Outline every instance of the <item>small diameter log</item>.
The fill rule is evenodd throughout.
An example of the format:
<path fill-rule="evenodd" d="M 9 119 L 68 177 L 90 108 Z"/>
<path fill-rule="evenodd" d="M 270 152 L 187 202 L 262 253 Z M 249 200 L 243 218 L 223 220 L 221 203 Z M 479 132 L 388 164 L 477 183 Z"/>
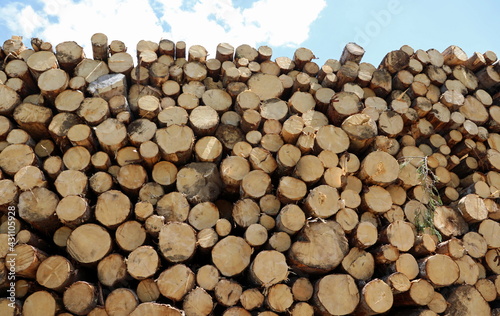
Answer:
<path fill-rule="evenodd" d="M 276 193 L 280 202 L 285 203 L 283 204 L 290 203 L 295 203 L 299 201 L 306 196 L 307 192 L 307 187 L 305 183 L 301 180 L 297 179 L 293 177 L 286 176 L 281 178 Z"/>
<path fill-rule="evenodd" d="M 38 86 L 41 92 L 41 95 L 48 99 L 49 103 L 53 103 L 58 95 L 59 94 L 66 89 L 69 83 L 69 78 L 68 74 L 64 71 L 60 69 L 51 69 L 43 73 L 42 73 L 38 79 Z"/>
<path fill-rule="evenodd" d="M 266 296 L 265 301 L 266 305 L 273 311 L 278 313 L 283 312 L 289 310 L 293 303 L 293 296 L 290 287 L 285 284 L 275 284 L 269 288 L 268 292 Z"/>
<path fill-rule="evenodd" d="M 365 51 L 362 47 L 355 43 L 351 42 L 344 47 L 342 54 L 339 60 L 340 64 L 344 64 L 348 61 L 352 61 L 359 64 L 365 52 Z"/>
<path fill-rule="evenodd" d="M 419 261 L 419 265 L 420 273 L 421 277 L 428 279 L 433 285 L 437 287 L 448 286 L 454 283 L 458 279 L 459 275 L 459 268 L 452 258 L 445 255 L 437 254 L 428 257 Z"/>
<path fill-rule="evenodd" d="M 219 211 L 217 207 L 214 203 L 210 202 L 203 202 L 196 205 L 189 211 L 188 222 L 192 227 L 199 231 L 209 228 L 214 227 L 216 223 L 219 218 Z"/>
<path fill-rule="evenodd" d="M 119 226 L 123 222 L 127 219 L 131 212 L 131 203 L 129 199 L 126 195 L 119 191 L 115 190 L 111 190 L 99 195 L 97 201 L 95 211 L 95 215 L 96 219 L 106 227 L 115 228 Z"/>
<path fill-rule="evenodd" d="M 117 253 L 113 253 L 102 258 L 97 265 L 97 275 L 99 282 L 106 286 L 113 287 L 125 284 L 126 279 L 129 277 L 127 271 L 125 258 L 121 255 Z"/>
<path fill-rule="evenodd" d="M 25 300 L 22 309 L 22 315 L 33 316 L 43 314 L 50 315 L 54 315 L 62 309 L 55 295 L 50 293 L 47 291 L 36 291 L 28 296 Z"/>
<path fill-rule="evenodd" d="M 309 193 L 306 198 L 304 202 L 304 207 L 306 212 L 309 216 L 321 218 L 327 218 L 337 213 L 340 207 L 339 199 L 339 195 L 337 189 L 332 187 L 328 185 L 320 185 L 309 191 Z"/>
<path fill-rule="evenodd" d="M 222 188 L 222 183 L 217 166 L 213 163 L 203 162 L 198 163 L 190 163 L 178 171 L 176 186 L 178 191 L 186 195 L 186 197 L 190 203 L 196 204 L 198 203 L 216 200 L 220 193 Z"/>
<path fill-rule="evenodd" d="M 49 108 L 29 103 L 22 103 L 14 109 L 13 115 L 14 119 L 22 129 L 29 133 L 33 138 L 38 139 L 49 138 L 50 134 L 48 128 L 50 122 L 52 118 L 52 113 Z"/>
<path fill-rule="evenodd" d="M 17 257 L 17 260 L 15 260 L 15 275 L 30 279 L 35 279 L 38 268 L 41 263 L 47 258 L 47 254 L 40 250 L 30 245 L 26 244 L 19 244 L 14 246 L 11 255 Z"/>
<path fill-rule="evenodd" d="M 252 262 L 249 269 L 250 273 L 250 279 L 258 285 L 262 285 L 266 287 L 279 283 L 287 279 L 288 275 L 288 267 L 285 256 L 281 253 L 275 250 L 263 251 L 258 254 Z"/>
<path fill-rule="evenodd" d="M 211 89 L 204 92 L 201 99 L 205 105 L 210 107 L 214 109 L 220 115 L 229 110 L 233 102 L 233 101 L 229 93 L 223 90 L 219 89 Z"/>
<path fill-rule="evenodd" d="M 119 184 L 124 192 L 130 195 L 138 195 L 139 191 L 142 187 L 147 181 L 147 173 L 145 169 L 141 165 L 131 164 L 123 166 L 119 169 L 117 176 L 117 180 Z"/>
<path fill-rule="evenodd" d="M 184 163 L 190 158 L 194 143 L 194 134 L 192 129 L 187 126 L 171 125 L 157 130 L 154 138 L 160 149 L 161 154 L 164 159 L 173 163 L 179 164 Z M 176 142 L 170 142 L 172 138 L 176 139 Z"/>
<path fill-rule="evenodd" d="M 21 103 L 21 99 L 19 95 L 16 91 L 11 88 L 7 86 L 2 84 L 1 86 L 0 84 L 0 115 L 9 115 L 14 111 L 15 107 Z"/>
<path fill-rule="evenodd" d="M 190 207 L 189 203 L 184 195 L 175 191 L 161 196 L 156 205 L 156 211 L 160 216 L 164 216 L 167 221 L 177 221 L 182 222 L 187 220 Z"/>
<path fill-rule="evenodd" d="M 134 279 L 141 280 L 148 278 L 154 275 L 158 269 L 160 264 L 160 259 L 156 251 L 153 247 L 149 246 L 142 246 L 137 248 L 129 254 L 126 261 L 127 265 L 127 271 Z"/>
<path fill-rule="evenodd" d="M 106 35 L 102 33 L 96 33 L 92 35 L 91 40 L 92 49 L 93 55 L 93 59 L 96 60 L 100 60 L 107 61 L 109 53 L 108 39 Z"/>
<path fill-rule="evenodd" d="M 430 303 L 434 296 L 434 289 L 430 283 L 426 280 L 422 279 L 418 279 L 411 281 L 411 286 L 409 291 L 394 295 L 394 305 L 399 306 L 424 306 Z"/>
<path fill-rule="evenodd" d="M 301 208 L 294 204 L 290 204 L 283 207 L 278 214 L 276 218 L 276 226 L 278 230 L 288 233 L 289 235 L 293 235 L 303 228 L 306 223 L 306 217 L 304 213 Z"/>
<path fill-rule="evenodd" d="M 245 175 L 241 181 L 240 194 L 242 198 L 248 197 L 253 198 L 259 198 L 265 195 L 270 192 L 271 186 L 271 177 L 265 172 L 261 170 L 252 170 Z"/>
<path fill-rule="evenodd" d="M 29 191 L 26 191 L 20 194 L 18 206 L 19 216 L 38 230 L 45 232 L 52 232 L 60 226 L 60 223 L 57 223 L 57 219 L 55 212 L 59 199 L 56 194 L 45 188 L 41 187 L 39 188 L 35 188 Z"/>
<path fill-rule="evenodd" d="M 234 207 L 233 207 L 231 216 L 234 218 L 235 224 L 241 227 L 246 228 L 253 224 L 257 223 L 259 221 L 260 211 L 258 204 L 251 199 L 245 198 L 246 199 L 241 199 L 235 203 Z"/>
<path fill-rule="evenodd" d="M 414 245 L 415 239 L 415 234 L 413 229 L 412 224 L 402 220 L 398 220 L 388 225 L 389 226 L 382 231 L 382 240 L 387 240 L 391 244 L 397 247 L 401 251 L 408 251 Z"/>
<path fill-rule="evenodd" d="M 53 52 L 47 51 L 40 51 L 33 54 L 28 58 L 26 62 L 33 77 L 33 78 L 37 80 L 43 72 L 51 69 L 55 69 L 58 67 L 57 63 L 57 59 Z"/>
<path fill-rule="evenodd" d="M 199 286 L 204 289 L 208 291 L 212 291 L 216 286 L 219 281 L 220 277 L 219 272 L 215 266 L 211 265 L 205 265 L 201 267 L 197 270 L 196 277 L 196 281 Z"/>
<path fill-rule="evenodd" d="M 84 224 L 72 231 L 67 240 L 67 252 L 77 261 L 84 264 L 92 264 L 96 263 L 107 255 L 111 250 L 112 244 L 110 234 L 102 227 L 95 224 Z"/>
<path fill-rule="evenodd" d="M 380 186 L 373 185 L 367 188 L 363 194 L 361 195 L 362 199 L 362 204 L 365 208 L 367 210 L 375 214 L 381 214 L 386 212 L 390 210 L 392 203 L 391 197 L 389 192 Z"/>
<path fill-rule="evenodd" d="M 157 285 L 154 279 L 150 278 L 148 278 L 139 282 L 137 286 L 136 291 L 138 297 L 141 302 L 151 302 L 156 301 L 160 297 L 160 293 Z"/>
<path fill-rule="evenodd" d="M 127 141 L 127 130 L 124 124 L 120 123 L 117 119 L 109 118 L 97 126 L 95 132 L 100 145 L 103 150 L 111 156 L 114 157 L 117 151 L 121 148 L 126 145 Z"/>
<path fill-rule="evenodd" d="M 123 250 L 127 252 L 133 251 L 144 243 L 146 239 L 146 232 L 141 223 L 134 221 L 127 221 L 120 225 L 117 229 L 115 235 L 116 242 L 119 247 Z"/>
<path fill-rule="evenodd" d="M 355 114 L 350 116 L 344 120 L 341 126 L 344 131 L 348 135 L 350 140 L 350 144 L 349 149 L 355 152 L 360 152 L 367 148 L 372 142 L 377 134 L 377 126 L 374 120 L 371 119 L 371 117 L 365 114 Z"/>
<path fill-rule="evenodd" d="M 264 302 L 265 297 L 264 296 L 257 288 L 251 288 L 243 291 L 240 297 L 240 302 L 243 307 L 247 310 L 250 311 L 261 307 Z"/>
<path fill-rule="evenodd" d="M 175 222 L 171 222 L 161 227 L 159 235 L 159 246 L 162 256 L 170 262 L 177 263 L 186 261 L 194 255 L 196 248 L 196 235 L 194 229 L 189 225 L 185 223 Z"/>
<path fill-rule="evenodd" d="M 375 264 L 374 259 L 371 253 L 366 252 L 363 250 L 355 247 L 354 246 L 344 258 L 342 262 L 342 269 L 350 275 L 357 280 L 361 280 L 365 281 L 370 279 L 374 272 L 375 268 Z"/>
<path fill-rule="evenodd" d="M 26 166 L 33 165 L 37 164 L 36 157 L 32 148 L 25 144 L 12 144 L 3 149 L 0 153 L 0 167 L 7 175 L 13 176 L 21 169 Z"/>
<path fill-rule="evenodd" d="M 290 263 L 296 268 L 302 271 L 316 273 L 325 271 L 327 272 L 333 270 L 342 260 L 348 251 L 348 244 L 343 231 L 340 225 L 333 221 L 328 221 L 324 222 L 315 222 L 311 223 L 302 230 L 299 235 L 305 241 L 297 241 L 293 243 L 288 253 Z M 326 241 L 331 247 L 324 249 L 323 245 Z M 328 241 L 324 239 L 328 235 Z M 323 249 L 320 251 L 315 249 Z"/>
<path fill-rule="evenodd" d="M 138 305 L 130 314 L 132 316 L 148 315 L 157 316 L 165 315 L 172 316 L 183 316 L 182 312 L 178 309 L 168 304 L 163 304 L 151 302 L 146 302 Z"/>
<path fill-rule="evenodd" d="M 114 290 L 107 296 L 105 301 L 104 306 L 108 315 L 127 315 L 131 313 L 137 306 L 139 304 L 138 299 L 134 291 L 130 289 L 126 288 L 119 288 Z"/>
<path fill-rule="evenodd" d="M 385 186 L 392 183 L 397 179 L 399 172 L 399 165 L 396 159 L 391 155 L 383 151 L 376 151 L 370 153 L 365 157 L 361 163 L 360 169 L 359 176 L 364 182 L 381 186 Z"/>
<path fill-rule="evenodd" d="M 442 235 L 447 237 L 458 236 L 465 234 L 468 230 L 468 225 L 463 218 L 458 212 L 451 208 L 446 206 L 437 206 L 434 212 L 434 223 L 435 227 L 439 230 Z"/>
<path fill-rule="evenodd" d="M 489 315 L 491 312 L 491 308 L 481 295 L 477 289 L 470 285 L 461 285 L 461 286 L 451 289 L 449 293 L 445 297 L 449 305 L 445 311 L 451 315 L 468 315 Z M 466 300 L 467 304 L 463 304 Z"/>
<path fill-rule="evenodd" d="M 324 169 L 320 159 L 315 156 L 311 155 L 303 155 L 299 160 L 296 165 L 294 169 L 293 176 L 294 176 L 300 179 L 309 186 L 314 184 L 319 181 L 322 176 L 324 172 Z"/>
<path fill-rule="evenodd" d="M 332 274 L 323 277 L 315 283 L 314 291 L 313 302 L 319 315 L 345 315 L 353 313 L 360 301 L 360 294 L 355 282 L 351 276 L 344 274 Z"/>
<path fill-rule="evenodd" d="M 56 53 L 55 53 L 58 63 L 61 68 L 67 72 L 71 72 L 76 66 L 80 62 L 85 58 L 85 55 L 82 47 L 73 41 L 68 41 L 60 43 L 56 46 Z"/>
<path fill-rule="evenodd" d="M 242 237 L 228 236 L 218 242 L 213 248 L 211 254 L 213 263 L 219 270 L 222 275 L 230 277 L 240 273 L 250 264 L 251 248 Z M 230 256 L 228 261 L 228 253 L 234 253 L 236 252 L 240 254 L 237 256 Z"/>
<path fill-rule="evenodd" d="M 391 289 L 389 285 L 383 281 L 379 279 L 373 279 L 365 284 L 361 290 L 361 294 L 360 303 L 357 309 L 356 313 L 363 315 L 371 315 L 384 313 L 391 309 L 393 302 L 393 295 Z"/>
<path fill-rule="evenodd" d="M 183 309 L 186 314 L 196 316 L 205 316 L 210 315 L 214 307 L 214 304 L 212 298 L 204 289 L 200 287 L 196 287 L 196 288 L 189 292 L 186 296 L 183 301 Z"/>
<path fill-rule="evenodd" d="M 243 179 L 250 171 L 250 165 L 247 160 L 241 157 L 237 156 L 230 156 L 222 160 L 220 170 L 221 174 L 221 178 L 224 185 L 224 190 L 230 193 L 234 194 L 239 193 L 241 183 Z"/>
<path fill-rule="evenodd" d="M 14 177 L 14 183 L 18 186 L 21 191 L 25 191 L 30 190 L 36 187 L 47 187 L 47 182 L 45 178 L 44 173 L 38 168 L 34 166 L 25 166 L 16 173 Z"/>
<path fill-rule="evenodd" d="M 347 134 L 340 128 L 333 125 L 327 125 L 322 127 L 316 132 L 316 136 L 314 140 L 314 145 L 315 151 L 327 150 L 331 151 L 336 154 L 342 153 L 348 149 L 350 144 L 349 138 Z"/>
<path fill-rule="evenodd" d="M 219 121 L 219 117 L 216 111 L 212 107 L 208 106 L 199 106 L 192 110 L 189 116 L 189 124 L 196 136 L 202 136 L 213 135 L 218 127 Z"/>
<path fill-rule="evenodd" d="M 65 197 L 59 201 L 55 211 L 60 221 L 68 227 L 75 228 L 84 223 L 88 221 L 92 215 L 90 206 L 88 200 L 79 196 L 72 196 L 74 195 Z"/>
<path fill-rule="evenodd" d="M 239 299 L 241 296 L 243 291 L 242 286 L 238 283 L 232 280 L 221 279 L 217 284 L 214 290 L 215 300 L 216 298 L 217 302 L 223 306 L 233 306 L 237 304 Z"/>
<path fill-rule="evenodd" d="M 277 76 L 266 74 L 260 73 L 262 74 L 256 74 L 251 77 L 247 83 L 250 90 L 257 94 L 261 100 L 265 100 L 273 98 L 279 98 L 283 92 L 284 88 L 280 80 Z"/>

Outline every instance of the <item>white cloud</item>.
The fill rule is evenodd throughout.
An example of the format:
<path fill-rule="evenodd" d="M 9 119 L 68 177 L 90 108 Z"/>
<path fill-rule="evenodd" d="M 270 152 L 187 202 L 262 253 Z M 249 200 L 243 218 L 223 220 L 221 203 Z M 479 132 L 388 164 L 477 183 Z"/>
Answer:
<path fill-rule="evenodd" d="M 71 0 L 39 0 L 44 9 L 37 13 L 32 6 L 13 2 L 0 9 L 0 14 L 11 31 L 28 38 L 34 36 L 39 37 L 55 45 L 64 41 L 73 40 L 85 47 L 86 53 L 90 57 L 90 37 L 97 32 L 105 33 L 110 40 L 122 40 L 129 48 L 129 52 L 133 53 L 136 43 L 142 39 L 158 41 L 163 37 L 176 41 L 185 40 L 188 46 L 203 45 L 213 57 L 218 43 L 226 42 L 236 47 L 242 44 L 248 44 L 254 47 L 261 43 L 273 47 L 299 47 L 309 36 L 310 26 L 326 6 L 325 0 L 257 0 L 250 7 L 243 9 L 235 6 L 231 0 L 214 1 L 210 0 L 91 0 L 75 2 Z M 171 28 L 164 31 L 161 25 L 167 25 Z M 20 15 L 25 23 L 18 20 Z"/>
<path fill-rule="evenodd" d="M 181 1 L 175 1 L 166 5 L 165 15 L 161 18 L 172 27 L 170 35 L 183 40 L 189 40 L 189 43 L 202 45 L 210 51 L 214 50 L 218 43 L 227 42 L 236 47 L 244 43 L 255 47 L 258 43 L 265 43 L 271 47 L 286 46 L 297 47 L 308 38 L 311 23 L 315 21 L 320 13 L 326 6 L 326 2 L 322 0 L 258 0 L 249 8 L 243 10 L 235 7 L 230 0 L 218 1 L 200 0 L 189 10 L 182 10 L 180 6 Z"/>
<path fill-rule="evenodd" d="M 17 2 L 7 4 L 6 6 L 0 8 L 0 20 L 4 21 L 9 29 L 14 33 L 10 35 L 18 35 L 27 38 L 34 36 L 36 29 L 42 29 L 47 26 L 49 22 L 47 18 L 35 12 L 34 7 Z"/>

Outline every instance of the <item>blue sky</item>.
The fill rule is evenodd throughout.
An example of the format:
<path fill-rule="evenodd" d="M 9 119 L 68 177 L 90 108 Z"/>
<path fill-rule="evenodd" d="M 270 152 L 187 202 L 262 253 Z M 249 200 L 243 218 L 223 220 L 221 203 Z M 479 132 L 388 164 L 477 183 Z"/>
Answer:
<path fill-rule="evenodd" d="M 158 41 L 162 38 L 186 42 L 188 46 L 203 45 L 214 58 L 217 43 L 226 42 L 236 47 L 242 44 L 248 44 L 257 48 L 262 45 L 273 47 L 273 59 L 282 56 L 293 57 L 293 53 L 299 46 L 311 49 L 317 57 L 316 62 L 321 65 L 329 58 L 338 59 L 345 44 L 352 41 L 364 47 L 366 52 L 363 60 L 377 66 L 387 52 L 397 49 L 405 44 L 424 50 L 434 48 L 440 51 L 453 44 L 462 48 L 469 56 L 476 51 L 482 53 L 490 49 L 500 55 L 500 42 L 497 38 L 500 27 L 500 1 L 493 0 L 473 1 L 460 0 L 456 1 L 356 0 L 327 1 L 323 0 L 219 0 L 30 0 L 26 1 L 0 0 L 0 39 L 2 43 L 13 35 L 20 35 L 24 37 L 28 46 L 31 37 L 38 37 L 55 45 L 64 41 L 73 40 L 85 47 L 87 55 L 92 56 L 89 49 L 91 34 L 98 32 L 106 33 L 110 40 L 123 40 L 132 52 L 139 39 Z"/>

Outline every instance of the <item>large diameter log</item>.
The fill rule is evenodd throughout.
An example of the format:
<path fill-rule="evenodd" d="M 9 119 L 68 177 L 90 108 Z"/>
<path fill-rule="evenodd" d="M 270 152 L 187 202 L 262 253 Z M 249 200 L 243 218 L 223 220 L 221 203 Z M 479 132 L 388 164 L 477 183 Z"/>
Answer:
<path fill-rule="evenodd" d="M 314 289 L 313 302 L 319 315 L 325 316 L 336 315 L 347 315 L 353 313 L 360 301 L 360 294 L 355 282 L 351 276 L 344 274 L 331 274 L 323 277 L 316 282 Z"/>
<path fill-rule="evenodd" d="M 309 273 L 323 273 L 331 271 L 341 263 L 348 251 L 348 244 L 344 232 L 339 224 L 334 221 L 326 221 L 324 222 L 312 222 L 305 226 L 299 233 L 299 239 L 293 243 L 288 253 L 289 260 L 292 266 L 302 271 Z M 323 247 L 325 243 L 331 246 L 327 248 Z"/>
<path fill-rule="evenodd" d="M 185 223 L 175 222 L 171 222 L 161 227 L 159 238 L 159 246 L 162 256 L 170 262 L 177 263 L 186 261 L 194 255 L 197 246 L 196 241 L 196 235 L 194 229 L 189 225 Z"/>

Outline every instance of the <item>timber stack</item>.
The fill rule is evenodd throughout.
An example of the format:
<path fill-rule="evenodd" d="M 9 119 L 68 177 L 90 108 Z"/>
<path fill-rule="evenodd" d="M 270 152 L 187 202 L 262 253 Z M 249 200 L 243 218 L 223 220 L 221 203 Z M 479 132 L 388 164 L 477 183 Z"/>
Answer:
<path fill-rule="evenodd" d="M 378 66 L 363 62 L 364 48 L 349 42 L 339 59 L 317 64 L 312 50 L 298 47 L 293 56 L 272 58 L 272 48 L 220 43 L 212 59 L 203 46 L 170 41 L 139 41 L 133 57 L 124 44 L 98 32 L 91 37 L 92 56 L 86 56 L 80 44 L 70 41 L 54 45 L 35 38 L 28 49 L 17 36 L 3 42 L 0 67 L 0 264 L 0 315 L 183 315 L 190 316 L 303 315 L 500 315 L 500 65 L 494 52 L 476 53 L 469 57 L 458 47 L 452 45 L 443 51 L 414 49 L 406 45 L 387 54 Z"/>

